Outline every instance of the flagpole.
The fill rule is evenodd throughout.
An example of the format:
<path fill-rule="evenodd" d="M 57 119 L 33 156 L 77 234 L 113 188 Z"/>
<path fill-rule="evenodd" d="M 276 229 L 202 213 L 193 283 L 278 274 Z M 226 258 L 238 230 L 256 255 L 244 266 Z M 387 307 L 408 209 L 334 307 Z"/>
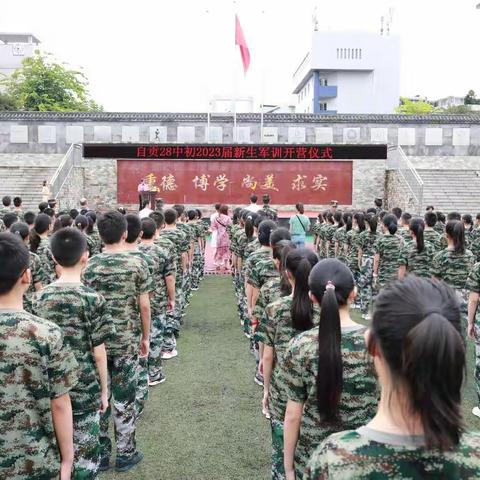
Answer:
<path fill-rule="evenodd" d="M 261 51 L 262 59 L 261 63 L 262 67 L 261 74 L 261 114 L 260 118 L 261 122 L 260 123 L 260 143 L 263 143 L 264 121 L 264 114 L 265 92 L 265 49 L 263 44 Z M 262 9 L 262 13 L 261 17 L 262 21 L 261 24 L 261 28 L 265 23 L 265 9 Z"/>
<path fill-rule="evenodd" d="M 233 130 L 232 135 L 233 143 L 237 143 L 237 104 L 238 86 L 237 69 L 236 64 L 237 66 L 236 56 L 237 52 L 236 37 L 236 19 L 237 17 L 236 0 L 233 0 L 233 15 L 235 24 L 234 35 L 234 39 L 233 46 L 234 44 L 233 65 Z"/>

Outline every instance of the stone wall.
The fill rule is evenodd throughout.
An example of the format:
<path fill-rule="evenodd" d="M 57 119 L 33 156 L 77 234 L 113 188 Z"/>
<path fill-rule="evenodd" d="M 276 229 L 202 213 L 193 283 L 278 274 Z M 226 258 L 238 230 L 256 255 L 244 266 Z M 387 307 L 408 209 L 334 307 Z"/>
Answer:
<path fill-rule="evenodd" d="M 374 198 L 384 198 L 385 194 L 385 176 L 386 162 L 381 160 L 357 160 L 353 162 L 353 198 L 352 203 L 355 208 L 362 208 L 366 209 L 372 207 Z"/>
<path fill-rule="evenodd" d="M 78 208 L 80 198 L 84 197 L 84 169 L 81 167 L 74 167 L 71 172 L 60 191 L 58 198 L 59 208 L 63 210 L 67 209 Z"/>
<path fill-rule="evenodd" d="M 399 207 L 406 211 L 417 213 L 418 207 L 411 192 L 398 171 L 394 170 L 387 170 L 385 177 L 385 198 L 384 207 L 388 210 L 394 207 Z"/>
<path fill-rule="evenodd" d="M 95 204 L 102 209 L 115 207 L 117 204 L 117 161 L 108 159 L 83 159 L 82 164 L 84 183 L 84 196 L 88 199 L 91 204 Z"/>

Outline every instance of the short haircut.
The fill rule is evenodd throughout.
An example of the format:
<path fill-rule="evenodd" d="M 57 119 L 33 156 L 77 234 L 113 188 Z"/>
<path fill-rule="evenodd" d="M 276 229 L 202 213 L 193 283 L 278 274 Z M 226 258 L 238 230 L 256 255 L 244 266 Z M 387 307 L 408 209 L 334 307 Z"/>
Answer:
<path fill-rule="evenodd" d="M 69 215 L 70 215 L 72 219 L 74 219 L 79 215 L 79 211 L 76 209 L 74 208 L 69 211 Z"/>
<path fill-rule="evenodd" d="M 26 246 L 23 242 L 20 237 L 9 232 L 0 233 L 0 264 L 3 266 L 0 269 L 0 296 L 10 292 L 26 270 L 29 268 L 30 260 L 30 254 Z"/>
<path fill-rule="evenodd" d="M 268 205 L 269 204 L 271 199 L 270 200 L 270 195 L 268 194 L 264 194 L 262 198 L 262 200 L 264 204 L 264 205 Z"/>
<path fill-rule="evenodd" d="M 18 221 L 18 215 L 15 213 L 11 212 L 4 214 L 3 221 L 4 223 L 6 228 L 9 229 L 11 225 Z"/>
<path fill-rule="evenodd" d="M 127 222 L 127 237 L 126 242 L 130 244 L 136 242 L 139 237 L 142 230 L 142 226 L 141 221 L 139 216 L 135 214 L 126 214 L 125 218 Z"/>
<path fill-rule="evenodd" d="M 45 209 L 48 208 L 48 203 L 46 202 L 40 202 L 38 206 L 38 208 L 40 212 L 44 212 Z"/>
<path fill-rule="evenodd" d="M 120 212 L 111 210 L 100 216 L 97 222 L 99 234 L 102 240 L 106 245 L 118 243 L 121 241 L 123 235 L 127 230 L 127 222 L 124 216 Z"/>
<path fill-rule="evenodd" d="M 459 212 L 453 211 L 455 212 L 451 212 L 447 215 L 447 219 L 448 221 L 455 220 L 461 221 L 461 215 Z"/>
<path fill-rule="evenodd" d="M 169 225 L 175 224 L 175 223 L 177 219 L 177 214 L 176 210 L 172 209 L 167 209 L 164 213 L 164 219 L 166 224 Z"/>
<path fill-rule="evenodd" d="M 197 216 L 197 212 L 198 211 L 190 209 L 192 210 L 188 210 L 187 215 L 189 220 L 195 220 L 195 219 Z"/>
<path fill-rule="evenodd" d="M 50 237 L 50 246 L 53 257 L 58 264 L 63 267 L 72 267 L 78 264 L 82 256 L 87 249 L 87 240 L 85 235 L 77 229 L 67 227 L 59 230 Z"/>
<path fill-rule="evenodd" d="M 7 207 L 11 205 L 11 197 L 7 195 L 2 198 L 2 202 L 5 207 Z"/>
<path fill-rule="evenodd" d="M 374 202 L 377 207 L 381 208 L 383 204 L 383 199 L 379 198 L 375 198 Z"/>
<path fill-rule="evenodd" d="M 51 217 L 52 219 L 55 215 L 55 213 L 53 209 L 49 207 L 48 207 L 42 212 L 44 213 Z"/>
<path fill-rule="evenodd" d="M 430 205 L 426 207 L 426 211 L 432 211 L 434 210 L 434 206 L 432 205 Z"/>
<path fill-rule="evenodd" d="M 215 206 L 215 210 L 217 211 L 219 210 L 221 205 L 220 203 L 216 203 Z"/>
<path fill-rule="evenodd" d="M 31 211 L 27 211 L 24 215 L 24 220 L 27 225 L 33 225 L 35 221 L 36 214 L 35 213 Z"/>
<path fill-rule="evenodd" d="M 480 220 L 480 213 L 477 213 L 476 218 L 476 220 Z"/>
<path fill-rule="evenodd" d="M 427 211 L 424 217 L 426 225 L 431 228 L 432 228 L 436 225 L 437 221 L 437 214 L 432 211 Z"/>
<path fill-rule="evenodd" d="M 224 215 L 228 215 L 228 206 L 224 204 L 222 204 L 219 210 L 220 213 Z"/>
<path fill-rule="evenodd" d="M 399 207 L 396 207 L 392 208 L 392 213 L 396 216 L 399 221 L 401 217 L 402 219 L 402 212 L 403 212 L 401 208 Z"/>
<path fill-rule="evenodd" d="M 146 240 L 151 240 L 154 236 L 156 232 L 157 229 L 155 221 L 151 218 L 143 218 L 141 221 L 141 229 L 143 233 L 142 238 Z"/>
<path fill-rule="evenodd" d="M 446 217 L 444 216 L 446 215 L 441 212 L 438 211 L 436 212 L 437 216 L 439 222 L 445 223 Z"/>
<path fill-rule="evenodd" d="M 14 234 L 19 236 L 22 240 L 26 240 L 29 236 L 30 232 L 27 224 L 22 222 L 16 222 L 9 228 L 10 232 Z"/>
<path fill-rule="evenodd" d="M 154 211 L 149 214 L 149 218 L 153 219 L 156 225 L 156 228 L 159 229 L 163 226 L 165 222 L 165 218 L 163 212 L 157 210 L 155 211 Z"/>
<path fill-rule="evenodd" d="M 257 199 L 257 195 L 253 194 L 250 197 L 250 199 L 251 203 L 255 203 L 253 204 L 257 203 L 258 197 Z"/>
<path fill-rule="evenodd" d="M 15 198 L 14 196 L 13 202 L 15 207 L 20 207 L 22 204 L 22 198 L 18 196 L 16 196 Z"/>

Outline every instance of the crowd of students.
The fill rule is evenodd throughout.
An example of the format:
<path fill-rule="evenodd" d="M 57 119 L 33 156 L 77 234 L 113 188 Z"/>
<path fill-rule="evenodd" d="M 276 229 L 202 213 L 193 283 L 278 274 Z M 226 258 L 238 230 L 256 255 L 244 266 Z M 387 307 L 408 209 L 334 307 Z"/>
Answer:
<path fill-rule="evenodd" d="M 115 471 L 127 471 L 142 460 L 143 455 L 136 447 L 135 435 L 138 420 L 145 407 L 149 389 L 164 382 L 162 360 L 177 357 L 176 343 L 192 291 L 197 290 L 203 277 L 205 257 L 205 238 L 210 226 L 201 220 L 201 212 L 178 205 L 164 211 L 154 211 L 146 218 L 116 210 L 105 212 L 98 216 L 82 199 L 80 209 L 56 212 L 54 202 L 41 202 L 38 212 L 23 211 L 20 197 L 15 197 L 13 207 L 7 195 L 0 213 L 0 400 L 0 478 L 11 479 L 91 479 L 110 468 L 112 445 L 108 422 L 112 416 L 116 449 Z"/>
<path fill-rule="evenodd" d="M 297 213 L 289 222 L 290 228 L 281 228 L 270 210 L 236 209 L 233 213 L 233 224 L 229 229 L 233 281 L 241 325 L 256 361 L 255 382 L 263 386 L 262 414 L 270 421 L 272 444 L 272 478 L 292 480 L 391 478 L 480 478 L 480 435 L 467 431 L 461 408 L 462 391 L 466 366 L 466 336 L 475 341 L 477 353 L 475 379 L 480 403 L 480 334 L 476 320 L 480 289 L 480 214 L 474 226 L 471 216 L 452 212 L 446 217 L 429 206 L 423 217 L 411 215 L 396 207 L 389 211 L 382 209 L 382 201 L 376 198 L 375 206 L 368 210 L 340 211 L 336 202 L 319 215 L 314 225 L 304 225 L 304 205 L 297 204 Z M 313 234 L 313 249 L 305 248 L 301 230 Z M 471 412 L 480 417 L 480 410 L 477 405 Z"/>

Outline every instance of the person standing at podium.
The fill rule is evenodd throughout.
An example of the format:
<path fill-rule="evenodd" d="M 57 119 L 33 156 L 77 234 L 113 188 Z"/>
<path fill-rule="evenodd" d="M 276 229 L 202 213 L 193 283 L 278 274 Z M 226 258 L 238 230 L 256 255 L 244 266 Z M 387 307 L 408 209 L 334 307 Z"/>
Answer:
<path fill-rule="evenodd" d="M 143 202 L 142 195 L 144 192 L 148 191 L 149 188 L 147 182 L 146 184 L 145 178 L 142 178 L 140 184 L 138 185 L 139 203 L 139 210 L 142 210 L 143 206 Z"/>

